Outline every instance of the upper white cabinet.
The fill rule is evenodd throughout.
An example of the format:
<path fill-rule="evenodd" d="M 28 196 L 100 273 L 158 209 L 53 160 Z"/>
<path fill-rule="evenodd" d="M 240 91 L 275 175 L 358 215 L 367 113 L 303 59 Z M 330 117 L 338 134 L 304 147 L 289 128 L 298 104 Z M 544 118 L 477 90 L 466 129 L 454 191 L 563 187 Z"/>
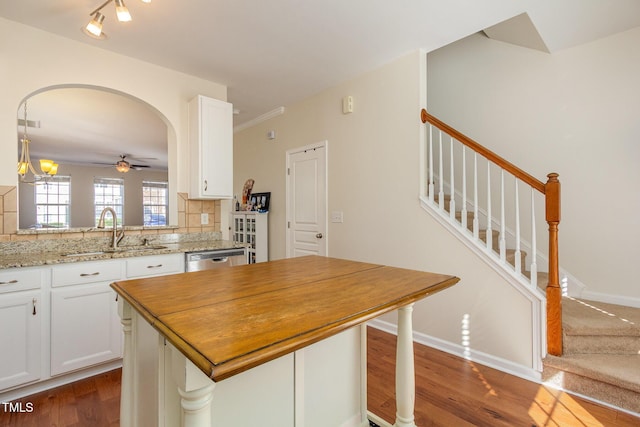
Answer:
<path fill-rule="evenodd" d="M 189 130 L 190 172 L 189 199 L 232 199 L 233 187 L 233 121 L 232 104 L 199 95 L 189 102 Z"/>

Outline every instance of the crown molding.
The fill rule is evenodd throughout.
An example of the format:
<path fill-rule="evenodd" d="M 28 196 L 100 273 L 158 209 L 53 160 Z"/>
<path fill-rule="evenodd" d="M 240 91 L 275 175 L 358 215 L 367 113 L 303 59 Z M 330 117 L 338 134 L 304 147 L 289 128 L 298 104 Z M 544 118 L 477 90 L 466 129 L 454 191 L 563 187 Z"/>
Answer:
<path fill-rule="evenodd" d="M 279 107 L 275 109 L 261 115 L 251 120 L 239 125 L 234 127 L 233 131 L 235 133 L 254 126 L 258 124 L 284 114 L 285 110 L 285 107 Z"/>

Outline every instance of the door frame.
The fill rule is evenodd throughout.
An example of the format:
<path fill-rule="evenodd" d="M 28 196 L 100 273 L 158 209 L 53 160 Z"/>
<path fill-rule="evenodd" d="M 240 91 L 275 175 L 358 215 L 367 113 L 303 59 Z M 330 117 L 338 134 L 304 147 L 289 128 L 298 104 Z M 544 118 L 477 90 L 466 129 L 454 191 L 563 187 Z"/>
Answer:
<path fill-rule="evenodd" d="M 326 256 L 329 256 L 329 243 L 328 220 L 328 194 L 329 190 L 328 183 L 328 141 L 324 140 L 319 142 L 300 147 L 294 148 L 286 151 L 286 165 L 285 169 L 286 185 L 286 192 L 285 196 L 286 212 L 285 224 L 286 236 L 286 258 L 290 258 L 293 250 L 290 243 L 291 239 L 291 230 L 289 226 L 291 215 L 291 199 L 290 176 L 289 172 L 291 164 L 291 156 L 298 153 L 319 148 L 324 148 L 324 158 L 325 168 L 324 172 L 325 186 L 324 203 L 325 209 L 324 240 Z"/>

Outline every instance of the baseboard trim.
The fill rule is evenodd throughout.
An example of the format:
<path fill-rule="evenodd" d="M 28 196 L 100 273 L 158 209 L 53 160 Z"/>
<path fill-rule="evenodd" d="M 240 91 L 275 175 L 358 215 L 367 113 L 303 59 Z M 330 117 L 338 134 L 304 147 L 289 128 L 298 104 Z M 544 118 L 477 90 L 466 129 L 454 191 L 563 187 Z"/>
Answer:
<path fill-rule="evenodd" d="M 471 362 L 476 362 L 483 365 L 533 382 L 540 383 L 542 378 L 541 372 L 529 367 L 517 364 L 511 361 L 482 352 L 466 348 L 460 345 L 450 342 L 418 332 L 414 331 L 413 336 L 414 342 L 434 348 L 470 361 Z M 397 335 L 397 325 L 379 319 L 375 319 L 367 323 L 368 325 L 392 334 Z"/>
<path fill-rule="evenodd" d="M 0 402 L 7 402 L 15 400 L 67 384 L 83 379 L 117 369 L 122 367 L 122 359 L 118 359 L 110 362 L 78 371 L 37 382 L 7 391 L 0 394 Z"/>
<path fill-rule="evenodd" d="M 392 424 L 389 423 L 385 421 L 385 420 L 374 414 L 369 411 L 367 414 L 368 414 L 368 419 L 380 427 L 392 427 Z"/>
<path fill-rule="evenodd" d="M 602 293 L 584 290 L 578 298 L 583 299 L 605 303 L 627 306 L 631 307 L 640 308 L 640 298 L 609 294 Z"/>

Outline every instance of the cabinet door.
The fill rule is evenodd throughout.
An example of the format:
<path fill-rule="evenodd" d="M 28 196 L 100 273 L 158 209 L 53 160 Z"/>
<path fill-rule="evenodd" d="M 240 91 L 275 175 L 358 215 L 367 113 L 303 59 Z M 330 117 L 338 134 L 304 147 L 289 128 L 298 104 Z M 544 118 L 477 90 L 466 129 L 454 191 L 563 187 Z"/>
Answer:
<path fill-rule="evenodd" d="M 116 295 L 107 282 L 87 285 L 79 285 L 53 289 L 51 293 L 51 374 L 56 375 L 93 365 L 121 357 L 122 337 L 122 328 L 117 311 Z"/>
<path fill-rule="evenodd" d="M 232 199 L 233 187 L 233 158 L 232 105 L 226 102 L 202 96 L 198 96 L 189 103 L 189 135 L 190 157 L 190 188 L 189 197 L 193 199 Z"/>
<path fill-rule="evenodd" d="M 37 291 L 13 293 L 0 296 L 0 343 L 2 343 L 2 351 L 0 351 L 0 391 L 5 389 L 40 379 L 41 355 L 41 323 L 42 311 L 40 306 L 41 292 Z"/>

